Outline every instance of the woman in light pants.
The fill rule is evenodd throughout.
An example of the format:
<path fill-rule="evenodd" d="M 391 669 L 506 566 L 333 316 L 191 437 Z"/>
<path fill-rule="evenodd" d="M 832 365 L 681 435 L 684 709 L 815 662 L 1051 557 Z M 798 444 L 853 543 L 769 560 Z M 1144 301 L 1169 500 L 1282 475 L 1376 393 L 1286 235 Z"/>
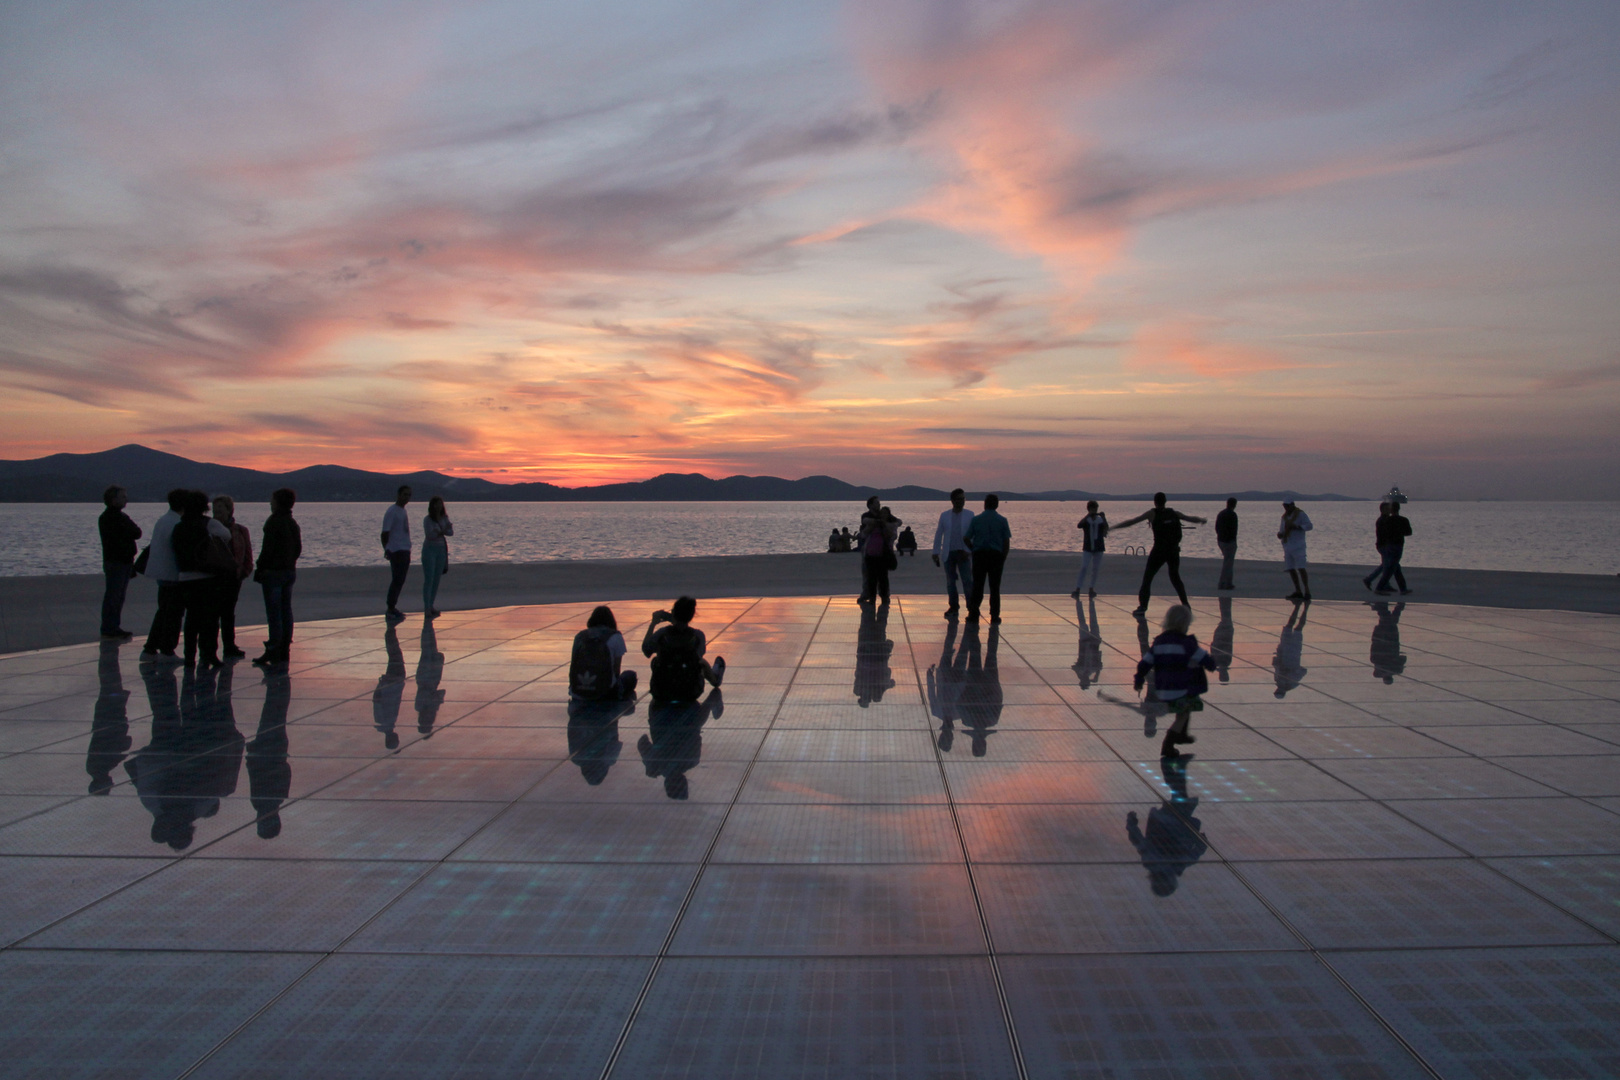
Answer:
<path fill-rule="evenodd" d="M 445 538 L 453 535 L 453 526 L 446 512 L 443 497 L 435 496 L 430 499 L 428 512 L 424 520 L 424 537 L 421 554 L 423 575 L 424 617 L 430 618 L 441 614 L 434 606 L 440 582 L 448 567 L 448 546 Z"/>
<path fill-rule="evenodd" d="M 1105 539 L 1108 529 L 1107 517 L 1099 511 L 1098 503 L 1094 500 L 1087 502 L 1088 515 L 1076 525 L 1083 532 L 1083 548 L 1080 569 L 1075 589 L 1070 595 L 1077 598 L 1087 589 L 1088 574 L 1090 580 L 1089 595 L 1094 597 L 1096 593 L 1096 583 L 1105 549 Z"/>

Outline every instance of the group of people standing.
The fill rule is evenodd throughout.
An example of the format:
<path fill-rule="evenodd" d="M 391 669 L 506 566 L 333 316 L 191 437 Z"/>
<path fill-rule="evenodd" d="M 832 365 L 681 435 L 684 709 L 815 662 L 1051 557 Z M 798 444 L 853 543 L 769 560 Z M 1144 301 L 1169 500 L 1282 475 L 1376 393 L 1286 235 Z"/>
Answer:
<path fill-rule="evenodd" d="M 147 661 L 180 660 L 175 651 L 183 645 L 183 664 L 215 669 L 229 659 L 245 658 L 235 639 L 235 613 L 242 583 L 251 575 L 263 588 L 269 639 L 255 664 L 286 662 L 292 635 L 291 593 L 301 549 L 301 532 L 291 513 L 297 497 L 290 488 L 275 491 L 256 563 L 250 531 L 234 519 L 235 502 L 228 494 L 213 497 L 194 489 L 174 489 L 167 494 L 168 510 L 154 525 L 150 544 L 137 556 L 136 547 L 144 532 L 123 512 L 129 498 L 123 486 L 110 486 L 103 495 L 105 509 L 99 521 L 106 586 L 102 608 L 101 635 L 104 640 L 126 641 L 135 636 L 120 625 L 129 580 L 139 572 L 158 583 L 158 604 L 141 657 Z"/>

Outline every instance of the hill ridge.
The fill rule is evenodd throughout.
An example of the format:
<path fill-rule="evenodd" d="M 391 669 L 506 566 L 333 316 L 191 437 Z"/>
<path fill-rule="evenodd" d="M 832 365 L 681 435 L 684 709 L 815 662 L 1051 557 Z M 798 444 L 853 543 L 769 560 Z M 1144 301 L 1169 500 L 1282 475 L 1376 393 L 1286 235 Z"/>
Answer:
<path fill-rule="evenodd" d="M 0 460 L 0 502 L 99 502 L 104 489 L 115 482 L 127 488 L 134 502 L 162 501 L 171 487 L 191 487 L 227 493 L 244 502 L 265 502 L 274 489 L 285 486 L 298 490 L 300 502 L 391 501 L 399 484 L 410 484 L 419 500 L 436 494 L 460 501 L 862 501 L 874 493 L 887 501 L 948 499 L 947 491 L 918 485 L 883 487 L 852 484 L 822 473 L 793 480 L 770 476 L 736 475 L 714 479 L 700 473 L 662 473 L 645 480 L 570 488 L 539 481 L 499 483 L 479 477 L 458 477 L 430 470 L 393 474 L 318 463 L 282 474 L 194 460 L 131 442 L 105 451 L 82 454 L 61 453 L 28 460 Z M 1362 501 L 1345 495 L 1253 490 L 1211 493 L 1171 492 L 1172 500 L 1207 501 L 1235 496 L 1241 500 Z M 1149 500 L 1152 493 L 1113 494 L 1078 490 L 1060 490 L 1024 493 L 997 490 L 1006 501 Z M 982 498 L 983 491 L 969 493 L 971 498 Z"/>

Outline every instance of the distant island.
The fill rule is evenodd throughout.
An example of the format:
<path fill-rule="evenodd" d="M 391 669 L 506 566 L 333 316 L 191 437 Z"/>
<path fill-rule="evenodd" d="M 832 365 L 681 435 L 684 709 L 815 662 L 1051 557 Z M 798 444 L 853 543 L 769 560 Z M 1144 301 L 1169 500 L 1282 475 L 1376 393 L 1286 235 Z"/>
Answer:
<path fill-rule="evenodd" d="M 855 485 L 824 475 L 791 480 L 768 476 L 736 476 L 714 479 L 698 474 L 663 474 L 644 481 L 569 488 L 542 482 L 497 483 L 481 478 L 455 477 L 432 471 L 390 474 L 320 464 L 282 474 L 195 461 L 133 443 L 97 453 L 52 455 L 36 459 L 0 461 L 0 503 L 99 503 L 105 487 L 117 483 L 127 488 L 134 502 L 162 502 L 172 487 L 187 487 L 228 494 L 245 502 L 267 502 L 271 492 L 283 486 L 295 489 L 301 502 L 388 502 L 401 484 L 411 485 L 418 501 L 436 495 L 463 502 L 706 501 L 861 502 L 874 493 L 886 500 L 946 500 L 947 491 L 914 485 L 884 488 Z M 1171 493 L 1171 498 L 1184 501 L 1210 501 L 1233 496 L 1245 501 L 1367 501 L 1344 495 L 1255 490 Z M 1112 494 L 1077 490 L 1022 492 L 997 491 L 1004 501 L 1147 500 L 1152 493 Z"/>

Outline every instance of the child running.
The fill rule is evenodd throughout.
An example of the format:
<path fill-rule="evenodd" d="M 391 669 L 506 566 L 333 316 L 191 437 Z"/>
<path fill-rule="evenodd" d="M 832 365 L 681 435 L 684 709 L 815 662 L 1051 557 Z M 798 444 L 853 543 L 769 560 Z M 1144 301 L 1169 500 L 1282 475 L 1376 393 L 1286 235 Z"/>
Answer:
<path fill-rule="evenodd" d="M 1175 746 L 1194 743 L 1196 738 L 1188 732 L 1191 712 L 1203 710 L 1200 695 L 1208 690 L 1206 671 L 1215 670 L 1215 661 L 1189 632 L 1192 615 L 1190 607 L 1178 603 L 1167 610 L 1162 623 L 1162 633 L 1155 638 L 1139 663 L 1134 680 L 1135 689 L 1141 692 L 1149 672 L 1153 672 L 1156 697 L 1177 716 L 1167 731 L 1161 747 L 1161 758 L 1176 758 L 1181 755 Z"/>

